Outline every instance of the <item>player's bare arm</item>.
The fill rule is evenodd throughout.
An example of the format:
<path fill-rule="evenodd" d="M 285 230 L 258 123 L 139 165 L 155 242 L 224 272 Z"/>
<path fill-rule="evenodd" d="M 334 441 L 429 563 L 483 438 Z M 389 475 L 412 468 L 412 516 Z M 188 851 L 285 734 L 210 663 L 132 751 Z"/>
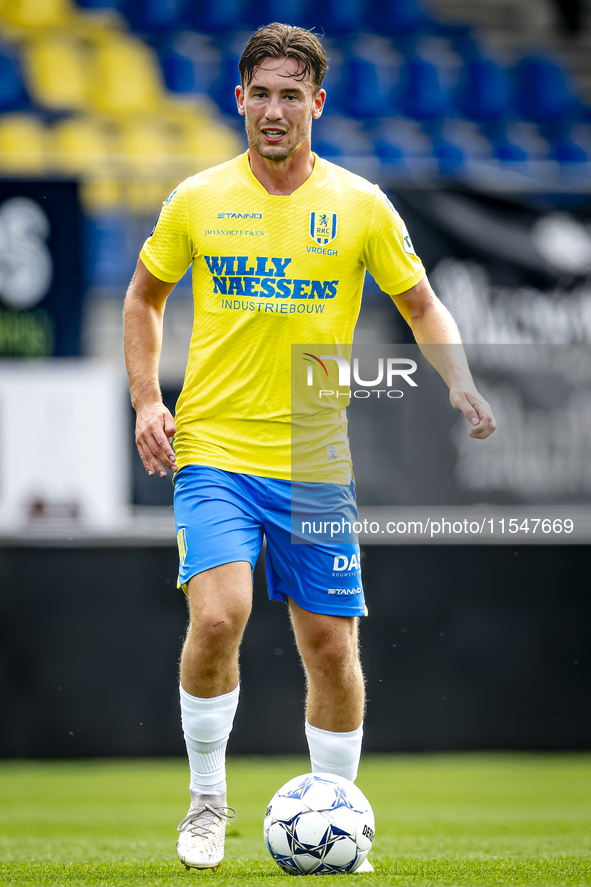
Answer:
<path fill-rule="evenodd" d="M 148 474 L 152 476 L 156 473 L 166 478 L 166 468 L 176 472 L 175 455 L 170 442 L 176 431 L 174 419 L 162 401 L 158 375 L 158 368 L 162 343 L 163 319 L 166 300 L 175 284 L 164 282 L 155 277 L 139 260 L 125 299 L 124 314 L 124 349 L 132 402 L 136 411 L 136 443 L 141 460 Z"/>
<path fill-rule="evenodd" d="M 393 298 L 396 305 L 411 327 L 416 341 L 424 355 L 439 373 L 449 387 L 451 405 L 463 413 L 473 426 L 469 433 L 472 438 L 485 439 L 496 430 L 496 422 L 489 404 L 476 389 L 463 348 L 459 331 L 451 314 L 436 296 L 425 276 L 417 285 Z"/>

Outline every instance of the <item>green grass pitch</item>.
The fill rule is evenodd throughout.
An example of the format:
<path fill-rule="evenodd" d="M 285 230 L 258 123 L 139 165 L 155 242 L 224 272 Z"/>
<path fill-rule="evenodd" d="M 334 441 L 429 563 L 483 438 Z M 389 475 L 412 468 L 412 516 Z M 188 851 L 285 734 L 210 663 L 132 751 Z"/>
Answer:
<path fill-rule="evenodd" d="M 233 758 L 228 763 L 229 801 L 239 812 L 228 828 L 226 859 L 218 873 L 186 871 L 175 858 L 176 825 L 187 811 L 187 764 L 177 759 L 63 762 L 4 762 L 0 764 L 0 884 L 21 887 L 68 885 L 263 885 L 267 887 L 289 883 L 290 876 L 282 873 L 270 859 L 261 837 L 264 808 L 277 788 L 290 778 L 309 769 L 306 758 Z M 376 836 L 371 857 L 376 870 L 373 875 L 323 876 L 323 887 L 342 883 L 345 876 L 367 885 L 591 885 L 591 755 L 458 754 L 454 755 L 364 755 L 358 782 L 373 804 L 376 817 Z"/>

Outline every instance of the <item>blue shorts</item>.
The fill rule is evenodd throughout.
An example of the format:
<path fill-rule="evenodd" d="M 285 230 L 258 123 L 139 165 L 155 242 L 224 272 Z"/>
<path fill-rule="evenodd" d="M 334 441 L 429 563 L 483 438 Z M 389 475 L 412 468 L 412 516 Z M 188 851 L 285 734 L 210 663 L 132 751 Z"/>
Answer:
<path fill-rule="evenodd" d="M 305 610 L 315 613 L 350 617 L 367 615 L 361 578 L 359 546 L 356 541 L 295 541 L 293 521 L 293 495 L 291 482 L 223 471 L 219 469 L 200 465 L 190 465 L 182 468 L 174 480 L 174 508 L 180 559 L 179 584 L 186 589 L 186 584 L 195 575 L 223 564 L 241 561 L 249 562 L 253 570 L 260 553 L 264 536 L 266 540 L 266 570 L 269 599 L 285 601 L 290 598 Z M 301 491 L 307 489 L 313 499 L 323 490 L 323 508 L 330 507 L 330 516 L 357 520 L 354 485 L 296 484 L 301 505 Z"/>

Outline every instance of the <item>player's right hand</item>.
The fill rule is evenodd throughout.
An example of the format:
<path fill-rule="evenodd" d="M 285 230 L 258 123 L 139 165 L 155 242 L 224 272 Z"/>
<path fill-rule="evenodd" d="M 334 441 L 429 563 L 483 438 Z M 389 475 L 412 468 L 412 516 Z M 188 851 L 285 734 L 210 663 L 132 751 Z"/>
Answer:
<path fill-rule="evenodd" d="M 176 431 L 174 420 L 170 412 L 161 402 L 151 404 L 145 405 L 137 410 L 135 439 L 139 454 L 145 469 L 150 477 L 157 473 L 164 478 L 167 474 L 166 468 L 170 469 L 174 474 L 177 470 L 176 459 L 171 443 Z"/>

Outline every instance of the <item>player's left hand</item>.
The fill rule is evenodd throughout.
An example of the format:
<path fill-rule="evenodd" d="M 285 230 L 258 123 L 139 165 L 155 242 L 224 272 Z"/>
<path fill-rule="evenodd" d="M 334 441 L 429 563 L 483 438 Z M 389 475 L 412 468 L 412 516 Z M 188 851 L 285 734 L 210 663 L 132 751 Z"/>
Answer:
<path fill-rule="evenodd" d="M 477 439 L 485 439 L 495 431 L 497 425 L 489 403 L 474 389 L 450 388 L 450 400 L 453 407 L 463 413 L 472 426 L 468 436 Z"/>

